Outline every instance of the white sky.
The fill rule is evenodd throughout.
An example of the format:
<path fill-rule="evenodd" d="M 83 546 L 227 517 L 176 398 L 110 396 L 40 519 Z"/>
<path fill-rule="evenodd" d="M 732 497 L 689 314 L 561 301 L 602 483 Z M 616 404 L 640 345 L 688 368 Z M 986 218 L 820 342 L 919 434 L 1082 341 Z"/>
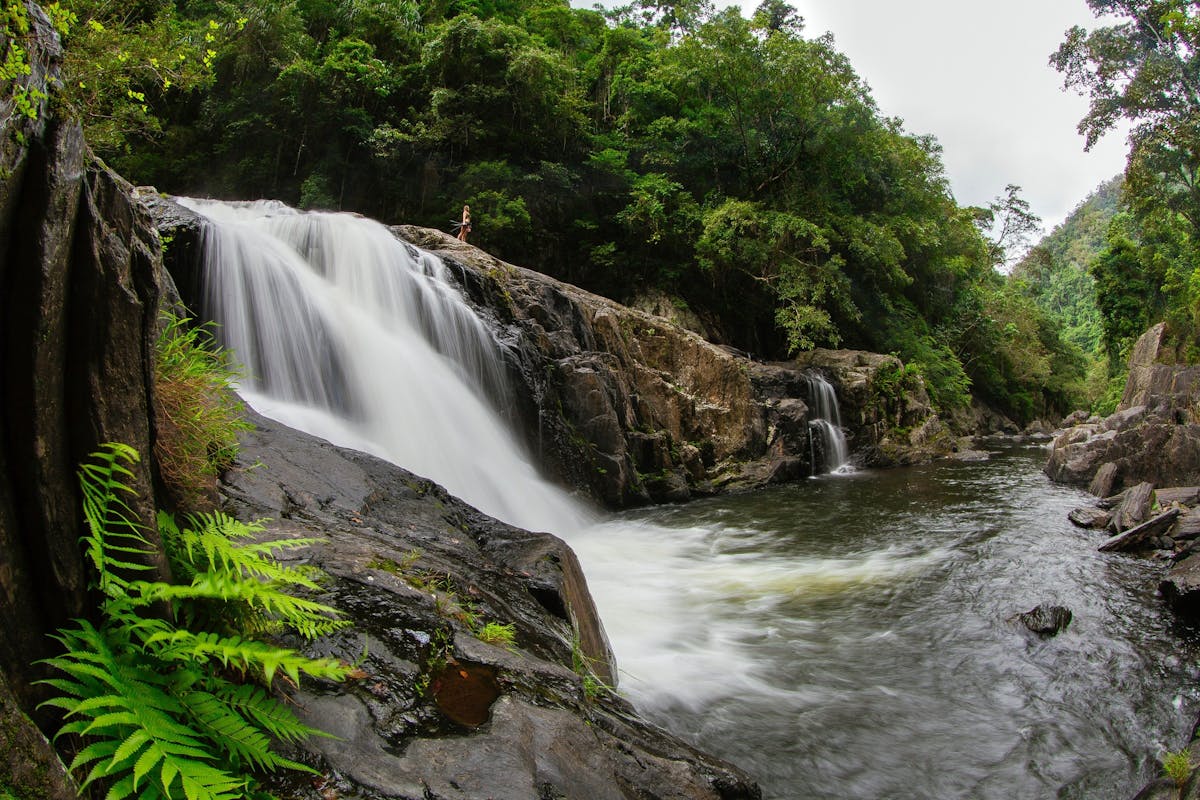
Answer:
<path fill-rule="evenodd" d="M 883 114 L 902 118 L 909 133 L 933 134 L 944 148 L 943 161 L 957 201 L 962 205 L 984 205 L 1001 194 L 1008 182 L 1022 186 L 1022 194 L 1049 229 L 1063 220 L 1097 185 L 1123 171 L 1126 151 L 1125 128 L 1112 132 L 1085 153 L 1076 126 L 1088 108 L 1086 99 L 1062 88 L 1061 76 L 1047 61 L 1063 40 L 1065 31 L 1075 23 L 1090 28 L 1099 25 L 1083 0 L 911 0 L 791 0 L 806 22 L 806 36 L 832 31 L 838 50 L 846 54 L 858 74 L 867 82 Z M 749 15 L 758 2 L 742 2 L 743 13 Z"/>
<path fill-rule="evenodd" d="M 943 162 L 959 205 L 986 205 L 1013 182 L 1049 231 L 1102 182 L 1123 171 L 1126 151 L 1125 130 L 1109 134 L 1086 154 L 1075 126 L 1088 109 L 1086 99 L 1062 89 L 1061 76 L 1047 62 L 1071 25 L 1097 26 L 1084 0 L 788 0 L 805 19 L 807 38 L 833 32 L 837 49 L 847 55 L 885 116 L 901 118 L 908 133 L 934 135 L 944 148 Z M 751 15 L 759 0 L 741 0 L 743 15 Z M 592 7 L 591 0 L 571 0 L 576 7 Z M 730 6 L 732 0 L 716 0 L 718 6 Z"/>

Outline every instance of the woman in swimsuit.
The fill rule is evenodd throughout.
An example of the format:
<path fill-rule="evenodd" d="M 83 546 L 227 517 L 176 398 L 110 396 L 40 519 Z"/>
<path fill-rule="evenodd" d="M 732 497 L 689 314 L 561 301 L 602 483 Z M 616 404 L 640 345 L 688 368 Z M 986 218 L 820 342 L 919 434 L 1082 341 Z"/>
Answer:
<path fill-rule="evenodd" d="M 471 222 L 469 205 L 464 205 L 463 208 L 461 221 L 459 225 L 459 230 L 457 238 L 463 242 L 467 242 L 467 236 L 471 230 Z"/>

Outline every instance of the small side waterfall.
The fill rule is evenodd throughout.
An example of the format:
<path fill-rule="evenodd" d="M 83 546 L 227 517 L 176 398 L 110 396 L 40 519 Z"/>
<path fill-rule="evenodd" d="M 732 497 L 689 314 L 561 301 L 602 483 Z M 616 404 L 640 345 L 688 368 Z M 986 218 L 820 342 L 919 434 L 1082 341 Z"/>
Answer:
<path fill-rule="evenodd" d="M 442 260 L 401 243 L 381 224 L 349 214 L 301 213 L 275 202 L 230 203 L 185 199 L 179 201 L 210 219 L 205 242 L 205 315 L 217 322 L 217 337 L 240 361 L 246 375 L 239 390 L 262 413 L 336 443 L 375 454 L 433 480 L 490 515 L 525 528 L 561 532 L 584 525 L 589 516 L 570 496 L 540 478 L 498 411 L 506 405 L 508 393 L 499 345 L 449 280 Z"/>
<path fill-rule="evenodd" d="M 810 451 L 814 475 L 822 472 L 841 473 L 852 471 L 847 444 L 841 422 L 836 393 L 833 386 L 820 373 L 809 373 L 806 377 L 812 415 L 810 422 Z"/>

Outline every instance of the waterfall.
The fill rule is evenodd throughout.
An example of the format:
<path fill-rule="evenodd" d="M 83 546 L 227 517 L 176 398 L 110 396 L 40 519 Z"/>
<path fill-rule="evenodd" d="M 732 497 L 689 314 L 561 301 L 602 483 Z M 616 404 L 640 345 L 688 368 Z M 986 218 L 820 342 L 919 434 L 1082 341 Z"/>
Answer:
<path fill-rule="evenodd" d="M 812 416 L 810 423 L 810 448 L 814 475 L 821 471 L 835 473 L 851 471 L 847 444 L 841 422 L 836 393 L 833 386 L 820 373 L 807 373 L 806 378 Z M 818 470 L 818 460 L 824 469 Z"/>
<path fill-rule="evenodd" d="M 567 495 L 541 478 L 497 409 L 505 407 L 508 394 L 500 346 L 450 281 L 442 260 L 399 242 L 383 225 L 351 214 L 301 213 L 275 202 L 227 203 L 181 198 L 180 203 L 207 217 L 204 248 L 204 314 L 217 324 L 216 337 L 239 360 L 244 376 L 238 388 L 249 404 L 261 413 L 335 443 L 369 452 L 431 479 L 491 516 L 530 530 L 569 531 L 585 524 L 590 515 Z"/>
<path fill-rule="evenodd" d="M 754 547 L 722 553 L 723 544 L 755 533 L 722 525 L 669 526 L 645 523 L 623 516 L 600 517 L 539 475 L 500 412 L 507 392 L 500 345 L 460 296 L 440 259 L 399 242 L 384 226 L 350 214 L 301 213 L 274 202 L 228 203 L 181 199 L 182 204 L 207 217 L 204 248 L 204 316 L 217 322 L 216 336 L 245 368 L 239 392 L 260 413 L 339 445 L 368 452 L 442 484 L 451 493 L 496 518 L 528 529 L 549 531 L 565 539 L 578 554 L 621 668 L 621 691 L 645 710 L 680 705 L 700 709 L 717 697 L 770 694 L 770 670 L 758 665 L 754 649 L 761 626 L 741 616 L 759 607 L 742 596 L 766 572 L 807 582 L 809 574 L 844 571 L 841 562 L 811 564 L 754 555 Z M 707 613 L 725 598 L 732 604 L 721 614 Z"/>

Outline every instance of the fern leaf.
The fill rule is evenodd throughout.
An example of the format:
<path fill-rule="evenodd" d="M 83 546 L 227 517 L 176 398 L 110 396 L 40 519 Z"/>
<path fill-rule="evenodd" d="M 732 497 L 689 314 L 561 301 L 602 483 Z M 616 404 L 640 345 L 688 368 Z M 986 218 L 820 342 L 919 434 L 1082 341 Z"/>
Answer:
<path fill-rule="evenodd" d="M 124 464 L 138 462 L 138 454 L 134 449 L 120 443 L 107 443 L 97 452 L 90 455 L 91 461 L 82 464 L 78 473 L 83 497 L 84 516 L 91 533 L 84 537 L 85 550 L 98 578 L 98 588 L 107 597 L 121 596 L 127 581 L 116 570 L 148 570 L 148 565 L 112 560 L 108 549 L 115 546 L 123 548 L 125 552 L 145 552 L 149 547 L 141 532 L 135 515 L 121 495 L 134 493 L 125 480 L 134 478 L 133 474 Z"/>
<path fill-rule="evenodd" d="M 312 735 L 325 736 L 331 735 L 310 727 L 301 722 L 289 708 L 276 700 L 262 687 L 252 684 L 235 684 L 224 682 L 223 686 L 214 687 L 212 691 L 225 703 L 246 718 L 251 719 L 271 736 L 282 741 L 295 742 Z"/>

